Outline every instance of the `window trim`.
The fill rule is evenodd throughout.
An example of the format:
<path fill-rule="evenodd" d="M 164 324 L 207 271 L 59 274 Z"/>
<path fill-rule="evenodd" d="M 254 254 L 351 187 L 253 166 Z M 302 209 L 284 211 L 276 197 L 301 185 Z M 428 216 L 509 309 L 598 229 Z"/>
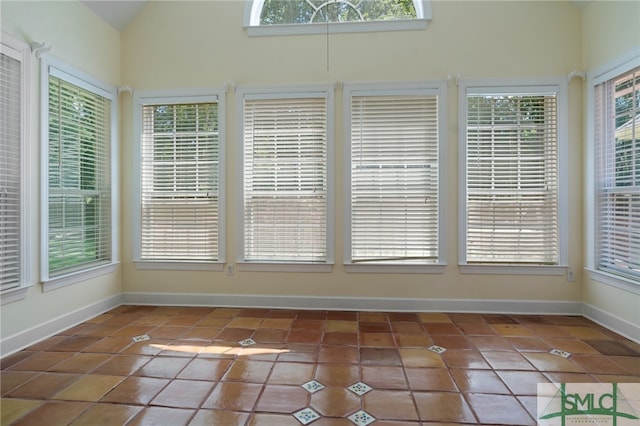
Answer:
<path fill-rule="evenodd" d="M 335 243 L 335 195 L 334 191 L 335 161 L 334 143 L 335 125 L 334 86 L 327 84 L 310 84 L 308 85 L 293 85 L 268 87 L 262 86 L 241 86 L 236 88 L 237 146 L 236 153 L 236 168 L 235 181 L 239 187 L 236 190 L 236 236 L 236 262 L 239 271 L 272 272 L 316 272 L 325 273 L 332 272 L 335 261 L 334 247 Z M 323 263 L 299 262 L 292 261 L 288 262 L 246 261 L 244 254 L 244 99 L 248 96 L 254 99 L 271 99 L 317 97 L 324 97 L 326 104 L 326 156 L 327 160 L 326 173 L 327 196 L 326 211 L 326 259 Z"/>
<path fill-rule="evenodd" d="M 134 199 L 132 225 L 134 238 L 133 245 L 133 262 L 137 270 L 190 270 L 223 271 L 226 260 L 226 240 L 225 236 L 226 222 L 226 169 L 225 165 L 226 127 L 226 91 L 222 88 L 205 88 L 203 89 L 173 90 L 153 90 L 134 92 L 133 109 L 133 147 L 132 160 L 134 165 L 133 170 L 133 187 Z M 219 186 L 218 261 L 183 261 L 173 260 L 169 261 L 141 260 L 141 204 L 142 200 L 141 171 L 141 160 L 143 124 L 142 109 L 144 105 L 152 104 L 204 103 L 207 102 L 214 102 L 218 104 L 218 112 L 219 144 L 218 148 L 219 174 Z"/>
<path fill-rule="evenodd" d="M 380 21 L 325 23 L 286 24 L 272 25 L 260 25 L 259 20 L 264 0 L 246 0 L 243 21 L 243 25 L 249 36 L 270 36 L 316 34 L 326 34 L 368 32 L 397 31 L 425 30 L 432 18 L 431 0 L 413 0 L 416 13 L 416 19 Z"/>
<path fill-rule="evenodd" d="M 34 285 L 31 281 L 32 258 L 31 253 L 31 235 L 28 211 L 29 202 L 32 191 L 32 184 L 28 178 L 31 173 L 30 160 L 31 156 L 30 137 L 30 119 L 31 55 L 30 46 L 25 42 L 5 32 L 0 32 L 0 38 L 3 49 L 9 49 L 13 58 L 21 62 L 20 85 L 20 97 L 21 101 L 20 116 L 20 196 L 20 237 L 21 241 L 20 254 L 20 281 L 18 286 L 8 289 L 1 293 L 0 301 L 1 305 L 24 299 L 27 295 L 28 289 Z"/>
<path fill-rule="evenodd" d="M 344 166 L 343 175 L 344 201 L 344 228 L 343 239 L 345 271 L 349 273 L 401 273 L 440 274 L 444 273 L 447 264 L 446 255 L 446 232 L 447 222 L 446 218 L 447 190 L 446 168 L 447 156 L 447 81 L 424 81 L 420 82 L 353 83 L 345 83 L 343 89 L 343 160 Z M 352 262 L 351 257 L 351 99 L 354 93 L 373 96 L 377 95 L 420 94 L 437 96 L 438 130 L 438 246 L 438 261 L 432 264 L 394 264 L 374 262 Z"/>
<path fill-rule="evenodd" d="M 44 292 L 74 284 L 114 272 L 116 266 L 119 262 L 119 233 L 120 229 L 119 210 L 119 159 L 118 136 L 119 127 L 118 110 L 118 94 L 115 86 L 98 79 L 46 53 L 41 59 L 40 74 L 40 94 L 41 178 L 40 183 L 41 221 L 40 225 L 41 239 L 41 245 L 40 274 Z M 49 210 L 49 186 L 48 177 L 49 143 L 49 76 L 58 77 L 70 83 L 91 91 L 110 100 L 111 117 L 110 130 L 110 139 L 111 217 L 111 260 L 100 265 L 91 265 L 86 268 L 61 275 L 53 278 L 49 276 L 48 230 Z"/>
<path fill-rule="evenodd" d="M 586 169 L 585 202 L 588 207 L 585 212 L 585 224 L 586 228 L 585 243 L 587 248 L 585 269 L 594 281 L 631 292 L 635 294 L 640 294 L 640 280 L 618 275 L 598 269 L 596 262 L 596 239 L 597 225 L 596 221 L 597 201 L 596 193 L 595 120 L 595 90 L 596 86 L 640 66 L 640 55 L 637 46 L 614 58 L 603 65 L 587 72 L 586 148 Z"/>
<path fill-rule="evenodd" d="M 462 80 L 458 82 L 458 148 L 459 152 L 458 175 L 459 182 L 458 197 L 458 259 L 460 272 L 466 274 L 503 274 L 526 275 L 564 275 L 569 266 L 568 261 L 568 182 L 568 85 L 567 78 L 546 78 L 515 80 Z M 467 263 L 466 252 L 467 217 L 466 212 L 467 153 L 466 146 L 467 122 L 467 105 L 468 93 L 470 89 L 492 93 L 553 92 L 557 92 L 558 170 L 558 263 L 554 265 L 539 265 L 535 264 L 527 265 L 511 263 L 487 263 L 475 264 Z"/>

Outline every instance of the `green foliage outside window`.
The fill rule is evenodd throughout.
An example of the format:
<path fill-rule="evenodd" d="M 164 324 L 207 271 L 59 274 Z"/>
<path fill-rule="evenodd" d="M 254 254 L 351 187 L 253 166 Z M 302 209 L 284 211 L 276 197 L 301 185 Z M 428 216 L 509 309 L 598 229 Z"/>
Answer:
<path fill-rule="evenodd" d="M 369 0 L 351 1 L 335 0 L 331 1 L 321 0 L 304 0 L 300 1 L 284 0 L 264 0 L 260 21 L 261 25 L 339 22 L 375 21 L 393 20 L 416 19 L 416 13 L 413 0 Z"/>
<path fill-rule="evenodd" d="M 94 263 L 108 260 L 110 256 L 110 167 L 109 162 L 110 148 L 110 100 L 55 77 L 49 77 L 49 139 L 48 143 L 49 175 L 49 276 L 56 276 L 75 271 Z"/>

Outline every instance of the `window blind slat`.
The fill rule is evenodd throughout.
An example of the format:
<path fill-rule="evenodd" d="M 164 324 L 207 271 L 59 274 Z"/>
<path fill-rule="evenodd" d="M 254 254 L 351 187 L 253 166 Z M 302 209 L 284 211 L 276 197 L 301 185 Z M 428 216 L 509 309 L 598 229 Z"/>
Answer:
<path fill-rule="evenodd" d="M 219 155 L 218 102 L 186 104 L 160 104 L 143 106 L 143 123 L 141 153 L 142 214 L 141 219 L 141 260 L 170 261 L 216 261 L 219 257 L 218 225 L 219 221 Z"/>
<path fill-rule="evenodd" d="M 21 195 L 20 169 L 21 159 L 21 113 L 22 109 L 21 88 L 22 62 L 1 52 L 0 57 L 0 292 L 19 287 L 21 283 L 21 215 L 20 211 Z"/>
<path fill-rule="evenodd" d="M 596 183 L 596 257 L 597 267 L 602 270 L 634 279 L 640 279 L 640 137 L 640 67 L 595 86 L 595 109 Z"/>
<path fill-rule="evenodd" d="M 551 94 L 527 94 L 511 95 L 489 94 L 468 94 L 467 99 L 466 171 L 466 259 L 468 263 L 498 263 L 557 264 L 559 260 L 558 214 L 557 97 Z"/>
<path fill-rule="evenodd" d="M 105 263 L 111 259 L 111 211 L 110 138 L 111 100 L 54 76 L 49 76 L 49 83 L 49 231 L 48 236 L 49 276 L 54 277 L 82 269 L 93 264 Z"/>
<path fill-rule="evenodd" d="M 437 262 L 438 241 L 438 127 L 437 96 L 433 95 L 353 95 L 351 99 L 351 219 L 351 262 L 407 263 L 422 264 Z"/>
<path fill-rule="evenodd" d="M 327 157 L 326 98 L 322 97 L 302 98 L 244 99 L 244 188 L 244 257 L 246 261 L 285 262 L 325 262 L 327 258 Z"/>

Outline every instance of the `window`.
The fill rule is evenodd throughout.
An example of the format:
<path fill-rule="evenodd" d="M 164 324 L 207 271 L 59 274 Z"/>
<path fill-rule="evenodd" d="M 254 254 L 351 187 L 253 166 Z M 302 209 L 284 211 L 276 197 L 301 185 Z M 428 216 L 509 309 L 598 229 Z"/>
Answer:
<path fill-rule="evenodd" d="M 15 293 L 26 286 L 27 282 L 25 275 L 25 245 L 27 240 L 24 213 L 25 187 L 26 147 L 27 91 L 29 49 L 27 45 L 3 33 L 0 48 L 0 290 L 3 294 L 2 302 L 7 301 L 7 292 Z"/>
<path fill-rule="evenodd" d="M 43 239 L 43 282 L 72 275 L 78 277 L 79 272 L 95 271 L 102 266 L 111 266 L 115 260 L 114 249 L 115 220 L 114 176 L 113 172 L 116 92 L 115 87 L 99 82 L 49 58 L 43 61 L 43 131 Z"/>
<path fill-rule="evenodd" d="M 239 90 L 242 124 L 242 162 L 242 197 L 242 238 L 240 259 L 250 263 L 323 264 L 333 263 L 328 238 L 332 228 L 330 212 L 331 197 L 329 184 L 332 156 L 330 151 L 328 111 L 331 96 L 328 90 L 317 91 L 311 90 L 302 92 L 292 90 L 275 93 L 263 93 Z"/>
<path fill-rule="evenodd" d="M 346 189 L 348 212 L 346 263 L 350 271 L 357 271 L 356 266 L 386 265 L 419 266 L 444 264 L 443 258 L 441 225 L 442 215 L 441 163 L 443 158 L 441 135 L 444 125 L 444 86 L 429 87 L 411 86 L 388 86 L 346 85 L 345 90 L 345 110 L 348 114 L 345 138 L 348 142 L 345 161 Z M 416 272 L 410 267 L 405 269 Z"/>
<path fill-rule="evenodd" d="M 360 0 L 354 1 L 338 0 L 254 0 L 248 3 L 245 13 L 245 25 L 250 35 L 277 35 L 281 34 L 310 33 L 323 34 L 329 32 L 347 32 L 425 29 L 427 21 L 431 19 L 431 9 L 429 0 Z"/>
<path fill-rule="evenodd" d="M 154 267 L 197 268 L 197 263 L 202 263 L 199 267 L 206 267 L 206 263 L 224 262 L 222 241 L 223 227 L 221 208 L 221 154 L 220 103 L 218 94 L 178 97 L 162 96 L 156 97 L 144 94 L 136 97 L 137 121 L 140 133 L 139 144 L 140 165 L 138 227 L 139 235 L 135 258 L 141 262 L 155 262 Z"/>
<path fill-rule="evenodd" d="M 596 269 L 640 282 L 640 66 L 595 84 L 595 181 Z"/>
<path fill-rule="evenodd" d="M 461 191 L 463 195 L 463 219 L 461 230 L 461 243 L 463 264 L 532 265 L 562 265 L 565 261 L 565 238 L 561 220 L 565 208 L 561 203 L 564 184 L 561 174 L 564 144 L 564 101 L 560 99 L 565 91 L 558 85 L 541 86 L 533 85 L 517 87 L 463 85 L 461 92 L 461 121 L 466 127 L 460 132 L 464 173 Z"/>

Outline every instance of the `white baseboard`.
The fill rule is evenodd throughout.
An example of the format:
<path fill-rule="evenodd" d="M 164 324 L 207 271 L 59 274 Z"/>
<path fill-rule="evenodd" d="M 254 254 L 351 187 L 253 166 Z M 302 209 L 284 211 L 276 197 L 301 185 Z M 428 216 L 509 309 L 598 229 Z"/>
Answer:
<path fill-rule="evenodd" d="M 611 330 L 640 344 L 640 327 L 621 318 L 588 304 L 580 302 L 564 301 L 481 300 L 471 299 L 423 299 L 296 296 L 250 295 L 166 293 L 122 293 L 58 317 L 19 333 L 0 339 L 0 358 L 11 354 L 116 307 L 122 305 L 195 306 L 286 309 L 337 310 L 404 312 L 458 312 L 481 313 L 564 315 L 582 315 Z"/>
<path fill-rule="evenodd" d="M 587 318 L 635 342 L 640 344 L 640 326 L 639 326 L 608 312 L 589 304 L 583 303 L 583 310 L 582 315 Z"/>
<path fill-rule="evenodd" d="M 457 312 L 502 313 L 582 315 L 582 303 L 569 301 L 478 300 L 474 299 L 435 299 L 371 298 L 304 296 L 214 294 L 154 293 L 123 293 L 123 304 L 231 307 L 283 309 L 349 310 L 360 311 L 437 312 Z"/>
<path fill-rule="evenodd" d="M 81 323 L 116 307 L 122 304 L 123 294 L 118 294 L 95 303 L 65 314 L 23 331 L 0 339 L 0 358 L 23 349 L 60 332 Z"/>

